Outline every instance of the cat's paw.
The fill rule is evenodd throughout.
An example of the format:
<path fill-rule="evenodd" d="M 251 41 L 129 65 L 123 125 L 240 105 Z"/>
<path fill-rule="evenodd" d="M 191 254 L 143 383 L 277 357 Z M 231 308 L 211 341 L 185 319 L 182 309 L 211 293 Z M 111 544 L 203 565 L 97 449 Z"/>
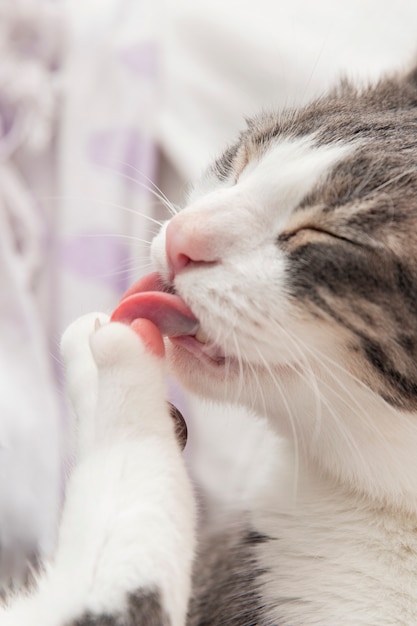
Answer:
<path fill-rule="evenodd" d="M 175 438 L 172 421 L 166 400 L 166 374 L 163 339 L 157 328 L 147 320 L 138 320 L 130 326 L 117 322 L 111 322 L 100 327 L 90 338 L 90 345 L 98 373 L 98 394 L 96 414 L 96 434 L 98 440 L 108 439 L 119 435 L 123 437 L 153 434 Z"/>
<path fill-rule="evenodd" d="M 74 367 L 77 369 L 88 361 L 92 362 L 92 357 L 89 345 L 89 341 L 92 334 L 100 327 L 110 321 L 109 315 L 101 312 L 93 312 L 84 315 L 78 318 L 70 324 L 62 335 L 60 347 L 62 356 L 67 367 Z"/>
<path fill-rule="evenodd" d="M 65 365 L 66 381 L 66 386 L 69 398 L 77 418 L 76 431 L 75 437 L 76 441 L 75 445 L 77 457 L 81 455 L 92 446 L 95 436 L 94 422 L 97 400 L 97 391 L 98 377 L 97 368 L 90 347 L 90 337 L 95 333 L 97 328 L 109 322 L 109 316 L 99 312 L 95 312 L 84 315 L 73 322 L 65 331 L 61 340 L 61 354 Z"/>

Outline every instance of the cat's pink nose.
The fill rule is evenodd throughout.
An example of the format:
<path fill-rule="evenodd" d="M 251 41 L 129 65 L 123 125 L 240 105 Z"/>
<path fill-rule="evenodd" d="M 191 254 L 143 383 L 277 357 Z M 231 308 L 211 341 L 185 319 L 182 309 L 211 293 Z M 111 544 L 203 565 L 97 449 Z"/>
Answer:
<path fill-rule="evenodd" d="M 186 250 L 188 249 L 187 240 L 180 228 L 178 228 L 174 219 L 168 224 L 166 232 L 166 251 L 167 259 L 170 270 L 170 278 L 171 280 L 179 273 L 190 263 L 191 259 Z"/>
<path fill-rule="evenodd" d="M 187 215 L 185 211 L 173 218 L 168 225 L 166 231 L 166 253 L 171 275 L 171 280 L 191 263 L 212 262 L 216 260 L 213 256 L 213 249 L 210 236 L 207 237 L 204 227 L 204 218 L 197 219 L 193 216 Z"/>
<path fill-rule="evenodd" d="M 183 220 L 177 217 L 171 220 L 167 227 L 166 234 L 166 252 L 168 263 L 170 270 L 170 276 L 171 280 L 178 274 L 192 261 L 198 260 L 199 255 L 189 235 L 188 230 Z"/>

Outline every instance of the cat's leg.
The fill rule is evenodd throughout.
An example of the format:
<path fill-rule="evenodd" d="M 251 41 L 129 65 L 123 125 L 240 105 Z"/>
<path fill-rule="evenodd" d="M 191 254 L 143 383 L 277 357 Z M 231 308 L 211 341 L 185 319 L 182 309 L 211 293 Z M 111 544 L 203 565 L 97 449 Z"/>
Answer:
<path fill-rule="evenodd" d="M 69 481 L 55 561 L 41 581 L 36 595 L 20 599 L 0 616 L 2 626 L 141 626 L 181 626 L 185 624 L 194 546 L 194 501 L 165 397 L 164 359 L 147 349 L 143 340 L 128 327 L 117 323 L 105 324 L 95 331 L 95 318 L 91 316 L 91 329 L 80 328 L 82 350 L 88 334 L 96 366 L 88 369 L 86 375 L 93 381 L 96 374 L 97 396 L 91 394 L 82 375 L 77 384 L 77 372 L 71 372 L 71 361 L 79 351 L 69 356 L 69 384 L 80 419 L 81 454 Z M 93 422 L 87 429 L 82 422 L 86 419 Z"/>

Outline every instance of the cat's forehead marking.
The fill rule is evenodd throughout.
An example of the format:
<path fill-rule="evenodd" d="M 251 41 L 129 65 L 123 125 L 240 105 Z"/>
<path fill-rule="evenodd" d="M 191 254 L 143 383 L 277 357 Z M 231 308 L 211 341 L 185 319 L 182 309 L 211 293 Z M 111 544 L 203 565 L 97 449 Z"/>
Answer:
<path fill-rule="evenodd" d="M 279 210 L 288 216 L 316 186 L 320 180 L 327 177 L 337 163 L 343 160 L 352 150 L 352 145 L 345 145 L 340 142 L 335 144 L 317 145 L 313 136 L 286 138 L 278 139 L 270 144 L 266 150 L 262 150 L 258 155 L 253 154 L 239 177 L 238 184 L 241 189 L 253 195 L 265 206 Z"/>
<path fill-rule="evenodd" d="M 208 172 L 208 176 L 195 188 L 190 200 L 191 204 L 196 200 L 208 202 L 212 191 L 220 192 L 224 189 L 225 206 L 230 206 L 233 215 L 239 208 L 239 198 L 246 197 L 251 200 L 255 212 L 258 216 L 266 211 L 280 223 L 287 219 L 297 207 L 301 205 L 305 197 L 312 193 L 320 182 L 326 180 L 337 164 L 344 160 L 354 151 L 356 144 L 339 142 L 318 145 L 314 135 L 294 137 L 279 137 L 269 140 L 267 144 L 250 146 L 243 142 L 227 151 L 223 155 Z M 236 206 L 233 206 L 233 198 L 236 198 Z"/>

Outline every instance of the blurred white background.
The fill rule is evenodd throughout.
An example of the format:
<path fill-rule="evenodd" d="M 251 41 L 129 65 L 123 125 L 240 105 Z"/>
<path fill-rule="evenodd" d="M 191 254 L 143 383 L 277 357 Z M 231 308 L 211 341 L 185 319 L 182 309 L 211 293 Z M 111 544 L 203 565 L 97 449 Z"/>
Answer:
<path fill-rule="evenodd" d="M 0 9 L 0 573 L 7 578 L 20 570 L 28 555 L 50 553 L 54 544 L 57 515 L 63 491 L 68 419 L 62 398 L 57 347 L 62 329 L 78 315 L 93 310 L 111 311 L 126 286 L 149 268 L 147 243 L 158 228 L 152 220 L 169 217 L 154 194 L 154 180 L 174 202 L 181 200 L 187 187 L 244 125 L 242 119 L 258 109 L 301 105 L 334 84 L 342 74 L 362 82 L 377 78 L 383 72 L 406 68 L 417 55 L 417 3 L 413 0 L 246 0 L 1 0 Z M 212 491 L 220 480 L 224 492 L 236 490 L 236 462 L 241 476 L 248 457 L 257 462 L 250 426 L 241 453 L 233 466 L 223 421 L 212 418 L 196 427 L 193 459 L 195 472 Z M 207 462 L 201 441 L 217 441 L 217 463 Z M 242 417 L 230 416 L 227 429 L 242 428 Z"/>

